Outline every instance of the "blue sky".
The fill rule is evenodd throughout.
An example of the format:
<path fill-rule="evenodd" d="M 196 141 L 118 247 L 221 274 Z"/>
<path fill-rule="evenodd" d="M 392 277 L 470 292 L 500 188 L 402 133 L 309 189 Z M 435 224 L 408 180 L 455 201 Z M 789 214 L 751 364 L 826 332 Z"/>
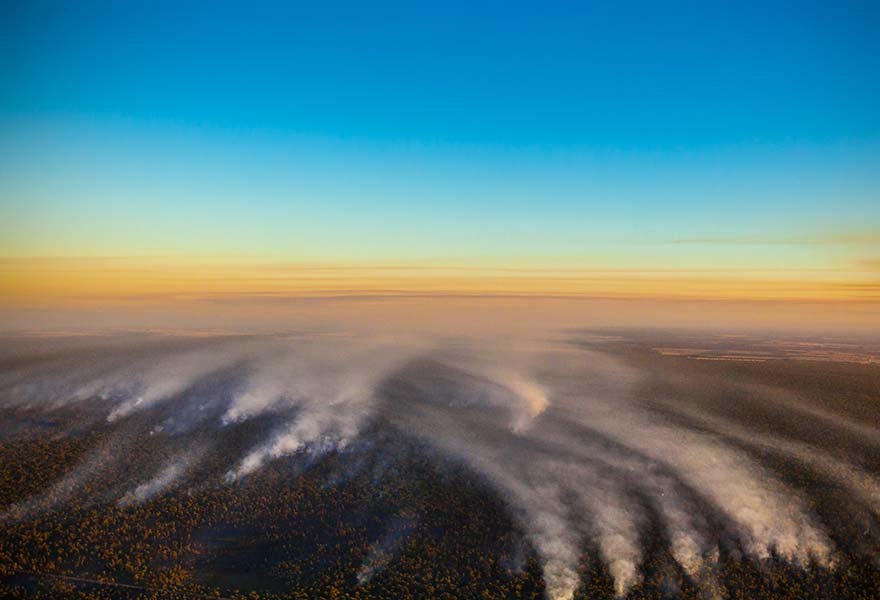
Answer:
<path fill-rule="evenodd" d="M 79 255 L 249 252 L 313 260 L 528 259 L 601 265 L 714 262 L 720 265 L 824 266 L 875 257 L 871 244 L 777 244 L 781 240 L 865 239 L 880 229 L 880 10 L 876 3 L 528 3 L 438 4 L 245 3 L 9 2 L 3 4 L 0 75 L 0 204 L 6 255 Z M 678 241 L 716 240 L 709 250 Z"/>
<path fill-rule="evenodd" d="M 429 8 L 400 5 L 319 3 L 322 8 L 294 3 L 111 2 L 5 3 L 3 112 L 119 116 L 141 120 L 249 131 L 291 132 L 335 138 L 551 147 L 562 145 L 646 149 L 669 149 L 757 142 L 820 141 L 878 135 L 878 8 L 876 3 L 739 2 L 556 4 L 487 3 L 478 8 L 440 2 Z"/>

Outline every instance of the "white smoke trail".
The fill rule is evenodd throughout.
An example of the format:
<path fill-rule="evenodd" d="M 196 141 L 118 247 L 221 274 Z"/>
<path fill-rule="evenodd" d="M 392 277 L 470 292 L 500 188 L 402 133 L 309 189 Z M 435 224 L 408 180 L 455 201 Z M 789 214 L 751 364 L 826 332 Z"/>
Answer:
<path fill-rule="evenodd" d="M 243 394 L 237 398 L 223 416 L 223 423 L 238 421 L 280 406 L 294 410 L 295 417 L 284 430 L 275 434 L 272 439 L 249 452 L 236 469 L 227 474 L 227 480 L 233 481 L 260 468 L 266 460 L 293 454 L 305 448 L 312 448 L 323 452 L 345 447 L 358 433 L 363 422 L 371 415 L 374 390 L 379 380 L 413 351 L 403 344 L 394 347 L 370 345 L 343 352 L 329 352 L 324 348 L 311 348 L 312 352 L 306 355 L 282 354 L 261 367 Z"/>
<path fill-rule="evenodd" d="M 188 472 L 203 457 L 205 450 L 202 446 L 184 452 L 174 458 L 152 479 L 139 485 L 120 499 L 119 504 L 125 506 L 144 502 L 168 489 Z"/>
<path fill-rule="evenodd" d="M 581 396 L 576 386 L 566 392 L 575 396 L 566 400 L 567 413 L 570 419 L 604 435 L 620 444 L 673 469 L 682 480 L 720 509 L 737 525 L 750 553 L 761 558 L 768 558 L 774 550 L 788 560 L 804 565 L 811 559 L 826 565 L 831 559 L 832 543 L 811 518 L 808 510 L 794 492 L 775 479 L 741 452 L 720 443 L 713 437 L 663 422 L 630 400 L 631 394 L 624 389 L 607 396 Z M 613 381 L 627 381 L 627 376 L 611 376 L 606 389 L 614 385 Z"/>
<path fill-rule="evenodd" d="M 831 455 L 827 452 L 809 444 L 787 440 L 748 430 L 744 427 L 717 417 L 697 413 L 693 410 L 679 409 L 682 414 L 686 414 L 695 421 L 713 429 L 731 439 L 772 450 L 795 459 L 836 482 L 865 504 L 874 515 L 880 518 L 880 479 L 849 463 L 844 457 Z"/>
<path fill-rule="evenodd" d="M 201 378 L 217 370 L 250 356 L 255 350 L 252 343 L 241 342 L 234 346 L 222 345 L 218 348 L 202 349 L 153 358 L 144 364 L 137 365 L 136 370 L 127 369 L 117 373 L 115 377 L 106 379 L 94 386 L 78 392 L 79 396 L 93 395 L 108 396 L 117 395 L 120 389 L 130 393 L 131 397 L 124 400 L 111 411 L 107 418 L 109 422 L 125 417 L 138 410 L 143 410 L 162 400 L 166 400 L 183 392 Z M 131 394 L 131 381 L 137 382 L 136 392 Z"/>
<path fill-rule="evenodd" d="M 506 385 L 507 395 L 453 387 L 439 404 L 417 399 L 436 391 L 436 375 L 425 375 L 430 387 L 415 387 L 406 395 L 394 396 L 394 407 L 416 400 L 416 411 L 401 425 L 455 454 L 489 477 L 523 515 L 522 521 L 542 560 L 549 592 L 554 598 L 568 598 L 576 587 L 581 538 L 571 532 L 581 530 L 594 540 L 614 579 L 617 594 L 623 596 L 639 579 L 638 569 L 641 558 L 639 535 L 647 518 L 630 499 L 621 479 L 653 500 L 667 530 L 673 556 L 690 576 L 700 581 L 708 596 L 718 596 L 714 573 L 719 549 L 702 534 L 706 522 L 693 515 L 697 508 L 678 494 L 675 485 L 686 486 L 723 514 L 735 528 L 746 551 L 757 559 L 768 559 L 774 552 L 788 561 L 804 566 L 811 561 L 830 566 L 834 547 L 797 495 L 742 453 L 710 436 L 666 423 L 631 400 L 634 376 L 607 357 L 583 354 L 580 361 L 548 359 L 548 364 L 563 365 L 564 373 L 553 372 L 548 390 L 536 382 L 526 389 L 541 389 L 544 401 L 527 429 L 506 426 L 490 415 L 507 404 L 509 413 L 524 404 L 520 386 Z M 492 383 L 511 379 L 491 375 L 500 371 L 470 365 L 470 373 L 480 373 Z M 680 484 L 657 474 L 657 469 L 671 470 Z M 579 510 L 573 511 L 567 497 L 575 498 Z M 458 378 L 472 386 L 481 385 L 470 378 Z M 580 433 L 571 435 L 573 425 Z M 607 474 L 598 464 L 611 469 Z"/>
<path fill-rule="evenodd" d="M 89 455 L 72 469 L 57 480 L 45 491 L 29 498 L 12 506 L 6 511 L 0 514 L 0 521 L 8 519 L 13 520 L 20 520 L 30 516 L 48 511 L 64 503 L 77 494 L 86 482 L 102 475 L 118 458 L 123 436 L 116 434 Z"/>
<path fill-rule="evenodd" d="M 378 573 L 386 569 L 393 560 L 415 525 L 413 518 L 402 518 L 394 520 L 388 530 L 381 539 L 371 545 L 369 552 L 357 572 L 356 577 L 359 586 L 368 583 Z"/>
<path fill-rule="evenodd" d="M 38 361 L 0 379 L 3 404 L 17 406 L 48 393 L 52 400 L 81 401 L 100 396 L 113 403 L 106 427 L 119 427 L 125 417 L 167 406 L 181 413 L 202 381 L 240 365 L 242 372 L 205 425 L 220 435 L 247 421 L 270 413 L 285 424 L 230 459 L 229 482 L 256 472 L 272 460 L 305 451 L 315 456 L 348 447 L 376 419 L 454 456 L 494 485 L 518 519 L 541 563 L 548 598 L 569 600 L 580 586 L 580 560 L 585 549 L 595 549 L 613 579 L 616 595 L 624 596 L 640 583 L 648 528 L 658 523 L 673 558 L 708 597 L 722 597 L 717 579 L 719 540 L 708 519 L 723 520 L 751 560 L 766 560 L 775 555 L 794 564 L 833 566 L 835 548 L 803 499 L 731 440 L 769 448 L 834 479 L 880 515 L 880 482 L 872 475 L 812 445 L 756 432 L 693 407 L 668 406 L 718 434 L 661 417 L 639 393 L 646 375 L 605 353 L 542 345 L 440 345 L 436 350 L 428 340 L 268 337 L 154 348 L 130 354 L 108 353 L 93 363 L 79 358 L 54 359 L 41 367 Z M 208 450 L 188 448 L 118 500 L 122 504 L 144 502 L 185 479 Z M 87 463 L 58 482 L 53 490 L 9 512 L 25 513 L 71 493 L 70 489 L 99 470 Z M 398 542 L 380 540 L 363 564 L 357 580 L 362 584 L 388 564 Z M 821 418 L 858 438 L 867 428 L 824 413 Z"/>

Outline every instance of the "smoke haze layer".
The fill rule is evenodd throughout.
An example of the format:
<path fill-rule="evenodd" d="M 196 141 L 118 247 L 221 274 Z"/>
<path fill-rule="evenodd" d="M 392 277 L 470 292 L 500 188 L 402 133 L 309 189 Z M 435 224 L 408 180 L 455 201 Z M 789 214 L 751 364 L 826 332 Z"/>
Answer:
<path fill-rule="evenodd" d="M 597 556 L 613 579 L 615 595 L 622 597 L 640 583 L 650 544 L 659 542 L 679 570 L 708 597 L 724 596 L 718 573 L 721 558 L 781 562 L 800 568 L 838 569 L 851 555 L 869 559 L 880 568 L 880 423 L 828 398 L 797 397 L 786 386 L 751 383 L 733 370 L 695 373 L 686 359 L 668 359 L 595 337 L 575 334 L 567 340 L 508 339 L 458 340 L 341 335 L 318 335 L 89 340 L 6 350 L 0 365 L 0 402 L 7 413 L 37 417 L 87 406 L 96 422 L 76 425 L 110 430 L 107 446 L 95 449 L 49 488 L 3 510 L 1 519 L 18 522 L 65 505 L 85 481 L 108 481 L 93 503 L 140 504 L 181 486 L 239 485 L 274 461 L 295 459 L 300 468 L 335 453 L 351 471 L 378 468 L 395 458 L 379 431 L 394 431 L 430 449 L 433 459 L 461 464 L 491 487 L 515 518 L 540 563 L 548 599 L 567 600 L 583 585 L 584 556 Z M 408 519 L 393 521 L 373 545 L 357 576 L 362 585 L 393 561 L 412 524 Z M 130 456 L 131 439 L 147 435 L 160 451 L 149 457 Z M 211 453 L 225 453 L 226 469 L 211 474 L 200 467 Z M 824 485 L 843 513 L 830 514 L 814 488 Z M 137 465 L 126 478 L 109 480 L 109 470 L 126 461 Z M 260 424 L 243 443 L 239 431 L 246 424 Z M 863 533 L 854 539 L 843 521 L 855 522 Z M 11 420 L 2 435 L 16 435 Z"/>

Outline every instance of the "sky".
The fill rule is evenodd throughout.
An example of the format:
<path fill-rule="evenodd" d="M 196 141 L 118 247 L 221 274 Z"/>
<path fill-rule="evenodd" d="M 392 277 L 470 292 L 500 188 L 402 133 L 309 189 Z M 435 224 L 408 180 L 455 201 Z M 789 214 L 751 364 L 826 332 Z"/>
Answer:
<path fill-rule="evenodd" d="M 345 3 L 43 2 L 38 0 L 0 4 L 0 259 L 0 326 L 20 325 L 45 311 L 171 305 L 189 306 L 344 297 L 526 297 L 742 303 L 813 303 L 804 320 L 857 315 L 852 326 L 880 325 L 880 18 L 874 2 Z"/>

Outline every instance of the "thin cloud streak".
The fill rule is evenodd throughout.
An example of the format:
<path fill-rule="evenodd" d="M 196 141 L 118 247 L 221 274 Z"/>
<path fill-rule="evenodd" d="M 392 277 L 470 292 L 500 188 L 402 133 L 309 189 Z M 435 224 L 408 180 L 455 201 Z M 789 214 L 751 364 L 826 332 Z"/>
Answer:
<path fill-rule="evenodd" d="M 736 245 L 875 245 L 880 244 L 880 232 L 859 232 L 857 233 L 836 233 L 795 235 L 783 237 L 766 234 L 745 235 L 739 236 L 702 236 L 672 239 L 666 242 L 671 244 Z"/>

